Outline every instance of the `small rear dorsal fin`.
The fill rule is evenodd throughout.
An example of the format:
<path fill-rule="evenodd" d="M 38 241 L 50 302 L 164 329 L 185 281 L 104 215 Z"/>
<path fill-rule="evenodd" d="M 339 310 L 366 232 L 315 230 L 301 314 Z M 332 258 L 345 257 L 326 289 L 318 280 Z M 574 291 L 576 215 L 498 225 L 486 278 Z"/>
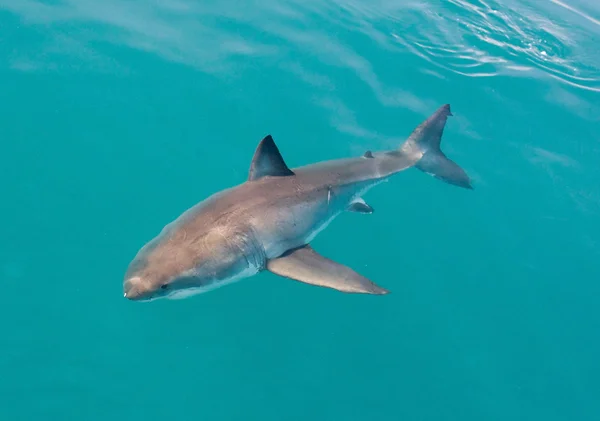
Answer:
<path fill-rule="evenodd" d="M 256 150 L 251 163 L 248 179 L 249 181 L 258 179 L 267 176 L 293 176 L 294 174 L 288 167 L 282 157 L 271 135 L 267 135 L 259 144 Z"/>

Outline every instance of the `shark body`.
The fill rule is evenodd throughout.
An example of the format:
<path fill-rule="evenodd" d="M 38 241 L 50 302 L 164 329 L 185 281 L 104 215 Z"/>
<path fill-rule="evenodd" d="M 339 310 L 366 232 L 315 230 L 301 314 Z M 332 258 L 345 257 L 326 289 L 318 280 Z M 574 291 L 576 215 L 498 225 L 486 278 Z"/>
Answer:
<path fill-rule="evenodd" d="M 332 288 L 344 292 L 384 295 L 390 292 L 348 267 L 320 255 L 309 244 L 339 214 L 346 211 L 372 214 L 373 209 L 361 198 L 369 189 L 406 169 L 414 167 L 448 183 L 468 189 L 472 188 L 469 177 L 459 166 L 444 155 L 440 148 L 441 138 L 451 107 L 445 104 L 418 126 L 398 149 L 384 152 L 366 152 L 363 156 L 322 162 L 292 169 L 287 166 L 272 137 L 268 134 L 259 144 L 253 157 L 247 181 L 237 186 L 218 192 L 188 210 L 168 225 L 138 252 L 126 271 L 123 284 L 124 296 L 130 300 L 147 301 L 162 298 L 182 298 L 211 290 L 266 270 L 283 277 L 313 285 Z"/>

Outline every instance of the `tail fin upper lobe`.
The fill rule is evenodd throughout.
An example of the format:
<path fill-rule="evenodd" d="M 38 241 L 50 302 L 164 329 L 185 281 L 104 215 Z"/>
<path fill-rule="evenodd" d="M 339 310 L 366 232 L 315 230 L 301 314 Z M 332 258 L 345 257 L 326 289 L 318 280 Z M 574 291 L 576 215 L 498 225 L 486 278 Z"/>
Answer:
<path fill-rule="evenodd" d="M 448 117 L 452 115 L 449 103 L 442 106 L 414 130 L 406 141 L 401 147 L 400 150 L 413 154 L 417 151 L 422 152 L 422 157 L 415 165 L 418 169 L 439 179 L 447 183 L 468 189 L 473 189 L 470 178 L 463 169 L 454 162 L 445 156 L 440 147 L 443 131 Z"/>

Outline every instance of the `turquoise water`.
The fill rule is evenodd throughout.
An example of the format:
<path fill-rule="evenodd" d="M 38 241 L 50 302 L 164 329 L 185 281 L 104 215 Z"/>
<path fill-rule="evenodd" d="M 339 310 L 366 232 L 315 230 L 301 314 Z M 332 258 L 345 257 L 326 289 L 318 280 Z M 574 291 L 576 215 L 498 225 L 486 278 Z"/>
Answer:
<path fill-rule="evenodd" d="M 600 420 L 600 269 L 600 46 L 600 7 L 594 0 L 512 1 L 246 1 L 0 0 L 0 189 L 3 242 L 0 248 L 0 314 L 5 322 L 0 337 L 0 420 L 19 420 L 587 420 Z M 444 132 L 443 149 L 473 177 L 473 192 L 450 186 L 412 169 L 367 194 L 374 215 L 343 214 L 312 243 L 325 256 L 349 265 L 392 292 L 386 296 L 347 295 L 264 274 L 187 300 L 138 303 L 123 299 L 121 278 L 137 250 L 180 213 L 214 192 L 244 181 L 254 149 L 262 137 L 272 133 L 290 167 L 397 146 L 421 121 L 446 102 L 454 113 Z"/>

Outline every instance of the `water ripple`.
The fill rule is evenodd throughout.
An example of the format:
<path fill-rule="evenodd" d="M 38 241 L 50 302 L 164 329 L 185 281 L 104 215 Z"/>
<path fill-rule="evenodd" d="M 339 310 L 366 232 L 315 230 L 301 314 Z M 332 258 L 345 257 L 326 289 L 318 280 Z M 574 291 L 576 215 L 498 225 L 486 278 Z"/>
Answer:
<path fill-rule="evenodd" d="M 600 61 L 598 55 L 590 55 L 588 48 L 599 32 L 571 24 L 571 16 L 565 16 L 565 8 L 597 26 L 598 20 L 557 0 L 553 1 L 556 5 L 553 10 L 534 8 L 517 1 L 507 7 L 491 1 L 448 0 L 445 10 L 414 4 L 402 11 L 403 27 L 413 27 L 410 31 L 395 31 L 391 34 L 399 44 L 436 66 L 463 76 L 476 77 L 489 77 L 504 74 L 516 75 L 525 74 L 538 76 L 544 75 L 578 88 L 600 92 Z"/>

